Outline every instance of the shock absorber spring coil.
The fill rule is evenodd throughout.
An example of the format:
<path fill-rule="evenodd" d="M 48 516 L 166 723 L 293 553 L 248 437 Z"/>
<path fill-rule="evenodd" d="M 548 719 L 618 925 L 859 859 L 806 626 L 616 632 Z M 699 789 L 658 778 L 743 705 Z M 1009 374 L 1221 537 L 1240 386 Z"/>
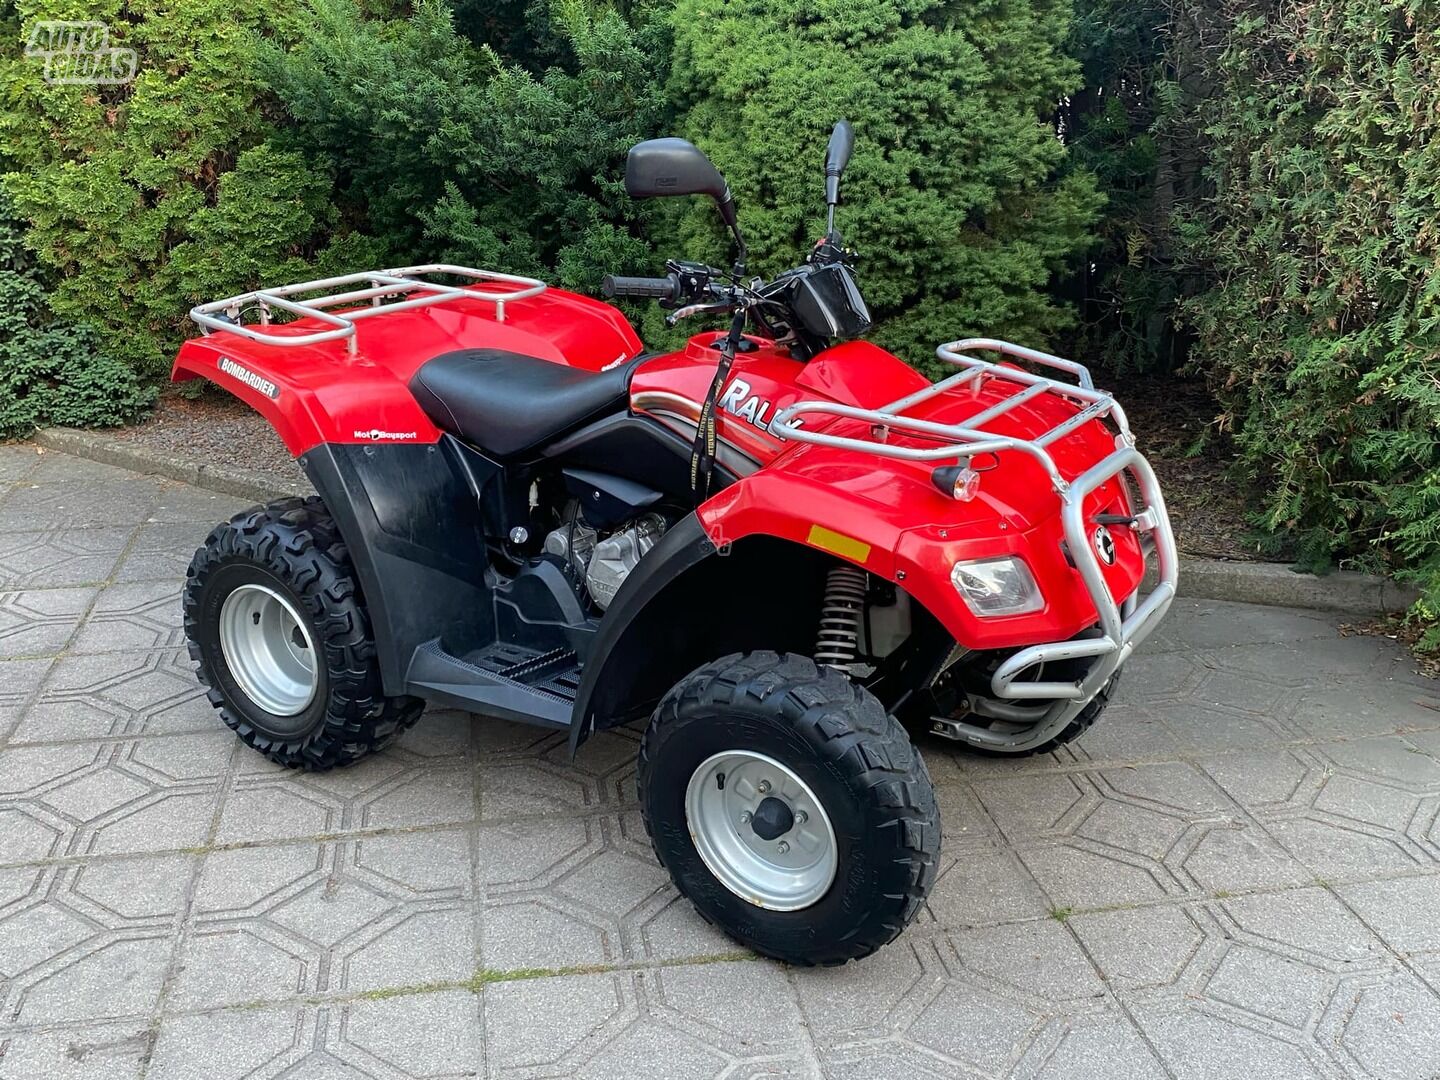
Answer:
<path fill-rule="evenodd" d="M 868 581 L 866 572 L 847 564 L 834 566 L 827 574 L 825 594 L 821 610 L 815 657 L 817 664 L 845 670 L 857 659 L 861 624 L 864 612 Z"/>

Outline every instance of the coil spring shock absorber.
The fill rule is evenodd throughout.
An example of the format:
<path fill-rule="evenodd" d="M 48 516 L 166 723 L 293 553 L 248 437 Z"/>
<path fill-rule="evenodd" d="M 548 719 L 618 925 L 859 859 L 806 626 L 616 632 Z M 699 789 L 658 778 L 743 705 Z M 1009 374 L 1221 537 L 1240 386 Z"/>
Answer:
<path fill-rule="evenodd" d="M 860 630 L 868 584 L 867 573 L 853 566 L 845 564 L 833 567 L 827 574 L 826 587 L 820 616 L 815 658 L 815 663 L 845 671 L 858 656 Z"/>

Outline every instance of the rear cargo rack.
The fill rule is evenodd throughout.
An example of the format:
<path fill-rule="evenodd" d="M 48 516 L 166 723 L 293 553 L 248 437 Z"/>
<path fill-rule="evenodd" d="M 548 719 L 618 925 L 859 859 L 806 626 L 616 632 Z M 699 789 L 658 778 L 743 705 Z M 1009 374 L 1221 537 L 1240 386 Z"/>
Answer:
<path fill-rule="evenodd" d="M 505 305 L 545 292 L 546 285 L 537 279 L 448 264 L 428 264 L 399 268 L 361 272 L 248 292 L 192 308 L 190 316 L 208 336 L 211 332 L 233 333 L 273 346 L 296 347 L 343 339 L 351 356 L 357 352 L 356 322 L 363 318 L 463 299 L 494 303 L 496 321 L 505 321 Z M 287 324 L 272 323 L 272 311 L 277 310 L 327 323 L 332 329 L 296 334 L 276 331 Z M 439 274 L 520 287 L 503 291 L 488 291 L 474 287 L 458 287 L 421 279 Z M 259 316 L 259 323 L 246 325 L 242 320 L 252 308 Z M 324 293 L 301 300 L 293 298 L 306 293 Z M 406 299 L 395 299 L 416 292 L 427 294 Z M 364 283 L 366 287 L 355 289 L 343 288 Z M 368 302 L 368 307 L 350 307 Z M 328 310 L 345 306 L 343 311 Z"/>
<path fill-rule="evenodd" d="M 1104 687 L 1116 669 L 1161 620 L 1175 596 L 1179 560 L 1162 493 L 1151 466 L 1136 449 L 1125 413 L 1110 394 L 1096 390 L 1087 367 L 1072 361 L 997 339 L 971 338 L 940 346 L 937 357 L 964 370 L 878 409 L 864 409 L 827 401 L 801 401 L 778 412 L 769 430 L 779 438 L 920 462 L 968 461 L 975 456 L 1017 451 L 1031 457 L 1045 470 L 1060 503 L 1067 554 L 1081 577 L 1098 614 L 1099 636 L 1035 645 L 1019 650 L 995 671 L 990 686 L 997 698 L 1056 701 L 1043 720 L 1020 732 L 1007 732 L 953 721 L 951 726 L 967 741 L 1013 751 L 1040 745 L 1057 733 Z M 1138 593 L 1117 604 L 1109 592 L 1084 515 L 1084 502 L 1092 492 L 1122 473 L 1134 479 L 1144 505 L 1132 524 L 1145 547 L 1154 549 L 1158 564 L 1158 584 L 1141 600 Z M 953 425 L 903 415 L 907 410 L 952 390 L 972 385 L 977 389 L 988 378 L 1016 384 L 1017 392 Z M 1048 448 L 1095 420 L 1107 419 L 1116 427 L 1116 450 L 1068 482 L 1061 474 Z M 1070 417 L 1030 439 L 1002 436 L 984 427 L 1016 407 L 1047 394 L 1062 398 L 1077 408 Z M 824 416 L 849 419 L 870 424 L 869 438 L 834 435 L 801 426 L 801 418 Z M 1072 682 L 1042 681 L 1041 664 L 1094 657 L 1085 675 Z M 1076 381 L 1066 382 L 970 355 L 976 352 L 995 353 L 1067 374 Z M 892 434 L 937 443 L 927 447 L 903 446 L 888 442 Z"/>

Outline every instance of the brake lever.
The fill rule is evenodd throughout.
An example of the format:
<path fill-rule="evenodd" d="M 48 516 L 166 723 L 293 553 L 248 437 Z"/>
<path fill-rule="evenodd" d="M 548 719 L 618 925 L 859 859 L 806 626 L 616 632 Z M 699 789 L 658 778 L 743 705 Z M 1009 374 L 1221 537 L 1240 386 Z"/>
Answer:
<path fill-rule="evenodd" d="M 719 302 L 701 303 L 693 304 L 677 309 L 666 316 L 665 321 L 667 328 L 673 328 L 680 320 L 699 313 L 729 311 L 734 305 L 728 301 Z"/>

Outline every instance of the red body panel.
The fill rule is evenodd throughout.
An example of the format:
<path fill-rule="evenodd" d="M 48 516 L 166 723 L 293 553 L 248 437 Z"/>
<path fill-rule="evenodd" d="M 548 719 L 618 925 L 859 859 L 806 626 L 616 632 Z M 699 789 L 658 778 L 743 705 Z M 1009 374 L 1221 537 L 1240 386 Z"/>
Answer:
<path fill-rule="evenodd" d="M 755 469 L 698 509 L 703 526 L 718 546 L 763 533 L 825 550 L 902 586 L 969 648 L 1001 648 L 1069 638 L 1096 622 L 1095 608 L 1061 548 L 1060 502 L 1041 468 L 1024 454 L 1009 453 L 988 464 L 977 499 L 964 504 L 941 494 L 930 481 L 933 466 L 848 450 L 781 441 L 767 431 L 777 412 L 798 401 L 819 398 L 874 409 L 928 385 L 923 376 L 886 351 L 863 341 L 836 345 L 804 364 L 762 338 L 737 357 L 722 396 L 717 426 L 721 438 L 753 461 Z M 343 342 L 282 349 L 221 332 L 185 343 L 175 363 L 173 378 L 206 377 L 227 388 L 266 416 L 296 456 L 322 443 L 436 442 L 441 434 L 415 402 L 406 385 L 420 363 L 450 350 L 481 347 L 509 350 L 597 371 L 639 353 L 642 344 L 618 310 L 584 297 L 553 289 L 507 306 L 503 323 L 487 301 L 456 301 L 360 321 L 357 356 L 350 357 Z M 645 361 L 631 381 L 631 409 L 688 431 L 713 378 L 720 333 L 693 337 L 684 350 Z M 953 562 L 1006 554 L 1024 557 L 1047 601 L 1034 615 L 982 619 L 973 615 L 949 581 Z M 1015 392 L 1014 384 L 978 379 L 973 387 L 929 401 L 909 414 L 952 424 Z M 1114 450 L 1113 435 L 1097 420 L 1049 447 L 1063 477 L 1073 478 Z M 1044 394 L 988 425 L 999 434 L 1036 435 L 1074 414 L 1074 405 Z M 1103 570 L 1116 601 L 1134 593 L 1144 572 L 1143 555 L 1131 530 L 1116 529 L 1116 562 Z M 1122 483 L 1113 480 L 1093 494 L 1085 515 L 1129 509 Z M 862 424 L 832 420 L 835 434 L 864 434 Z M 298 333 L 325 327 L 303 319 L 278 332 Z M 239 375 L 220 367 L 225 360 L 244 369 Z"/>
<path fill-rule="evenodd" d="M 788 447 L 768 432 L 768 425 L 780 410 L 802 400 L 826 399 L 875 408 L 929 384 L 924 377 L 888 352 L 863 341 L 834 346 L 805 364 L 790 357 L 788 351 L 762 339 L 751 339 L 757 349 L 737 355 L 717 413 L 717 434 L 763 466 Z M 693 421 L 712 382 L 719 355 L 713 344 L 725 336 L 720 333 L 706 333 L 692 338 L 683 351 L 650 359 L 636 370 L 631 382 L 631 409 L 665 420 L 677 416 L 691 421 L 687 434 L 694 434 Z"/>
<path fill-rule="evenodd" d="M 441 436 L 410 394 L 407 383 L 421 363 L 446 352 L 466 348 L 502 349 L 596 370 L 639 353 L 642 345 L 624 315 L 606 304 L 555 288 L 506 306 L 504 322 L 496 321 L 494 304 L 482 301 L 457 301 L 370 318 L 357 323 L 357 354 L 351 357 L 343 340 L 283 349 L 225 332 L 186 341 L 175 360 L 172 379 L 207 378 L 235 394 L 269 419 L 292 454 L 299 455 L 322 443 L 393 442 L 433 443 Z M 273 385 L 274 395 L 219 366 L 224 358 Z M 303 318 L 274 332 L 304 333 L 332 328 Z M 487 281 L 485 289 L 500 292 L 506 287 Z"/>
<path fill-rule="evenodd" d="M 941 495 L 929 480 L 929 467 L 890 460 L 878 465 L 869 454 L 805 445 L 719 493 L 699 510 L 706 531 L 719 546 L 756 534 L 774 535 L 831 552 L 902 586 L 942 622 L 958 641 L 970 648 L 1001 648 L 1071 638 L 1098 618 L 1079 575 L 1065 560 L 1058 511 L 1031 522 L 1005 499 L 1010 490 L 992 474 L 986 477 L 980 495 L 968 505 Z M 1009 554 L 1023 557 L 1045 596 L 1046 606 L 1034 614 L 1001 618 L 975 617 L 949 582 L 954 562 Z M 1104 570 L 1113 596 L 1120 600 L 1134 592 L 1145 570 L 1139 546 L 1129 530 L 1116 530 L 1117 562 Z M 1087 511 L 1091 514 L 1126 506 L 1118 486 L 1097 493 Z M 817 525 L 861 546 L 863 551 L 813 531 Z"/>
<path fill-rule="evenodd" d="M 891 354 L 863 341 L 836 345 L 803 364 L 786 352 L 757 339 L 758 349 L 736 357 L 716 421 L 719 435 L 754 459 L 760 468 L 704 504 L 699 516 L 717 546 L 758 534 L 773 535 L 827 550 L 901 585 L 947 626 L 957 640 L 972 648 L 1000 648 L 1071 637 L 1095 622 L 1097 615 L 1078 573 L 1064 559 L 1059 499 L 1039 465 L 1023 454 L 1005 454 L 983 475 L 979 497 L 965 505 L 941 494 L 930 481 L 931 465 L 888 459 L 857 451 L 783 442 L 764 429 L 780 410 L 801 400 L 827 399 L 866 408 L 877 408 L 926 386 L 929 381 Z M 713 377 L 718 333 L 695 336 L 684 351 L 648 361 L 638 369 L 631 383 L 632 407 L 665 421 L 674 415 L 693 419 Z M 1022 555 L 1046 596 L 1042 612 L 1006 618 L 979 618 L 972 613 L 949 582 L 954 562 L 1005 554 Z M 908 414 L 952 424 L 1016 392 L 1015 384 L 990 382 L 918 406 Z M 1114 450 L 1113 435 L 1097 421 L 1050 449 L 1063 476 L 1073 478 Z M 1040 397 L 990 424 L 996 433 L 1020 436 L 1041 432 L 1072 416 L 1075 408 L 1052 397 Z M 1133 594 L 1145 572 L 1139 544 L 1130 530 L 1116 530 L 1117 559 L 1103 570 L 1116 601 Z M 1128 509 L 1127 498 L 1118 480 L 1093 494 L 1086 515 Z M 862 560 L 846 553 L 859 547 L 811 542 L 816 525 L 869 549 Z M 836 434 L 864 435 L 864 425 L 842 420 L 832 428 Z"/>

